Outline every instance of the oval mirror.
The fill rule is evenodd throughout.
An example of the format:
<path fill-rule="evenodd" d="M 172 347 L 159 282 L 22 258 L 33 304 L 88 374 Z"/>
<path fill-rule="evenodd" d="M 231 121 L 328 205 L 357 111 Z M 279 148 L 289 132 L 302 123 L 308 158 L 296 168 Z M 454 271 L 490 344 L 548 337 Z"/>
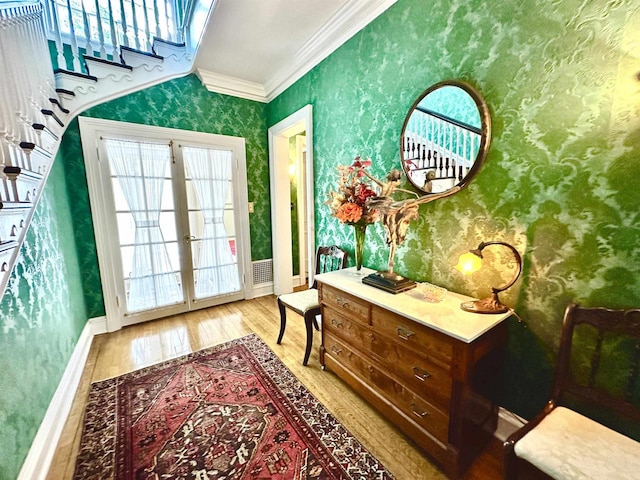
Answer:
<path fill-rule="evenodd" d="M 449 80 L 433 85 L 422 94 L 413 105 L 406 118 L 402 129 L 400 150 L 402 166 L 408 180 L 415 188 L 427 194 L 443 193 L 457 186 L 464 187 L 477 172 L 485 159 L 489 148 L 491 137 L 491 120 L 487 104 L 477 90 L 466 82 L 455 80 Z"/>

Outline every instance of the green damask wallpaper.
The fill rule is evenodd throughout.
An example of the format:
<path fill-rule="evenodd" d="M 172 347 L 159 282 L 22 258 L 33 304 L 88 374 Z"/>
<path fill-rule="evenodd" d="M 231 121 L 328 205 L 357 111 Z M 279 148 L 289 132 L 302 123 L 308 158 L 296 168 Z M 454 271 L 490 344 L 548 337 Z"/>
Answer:
<path fill-rule="evenodd" d="M 483 0 L 401 0 L 268 105 L 206 92 L 194 75 L 159 85 L 91 109 L 84 115 L 247 137 L 249 200 L 255 202 L 256 213 L 251 216 L 252 254 L 254 261 L 272 256 L 268 193 L 267 128 L 310 102 L 314 109 L 317 244 L 335 241 L 352 249 L 352 232 L 330 216 L 324 202 L 335 181 L 334 167 L 361 155 L 374 159 L 373 172 L 380 177 L 399 164 L 399 134 L 407 110 L 426 87 L 447 78 L 463 79 L 476 86 L 488 101 L 493 121 L 493 143 L 486 163 L 469 187 L 452 197 L 421 206 L 421 214 L 397 254 L 397 271 L 417 280 L 426 280 L 476 297 L 488 294 L 480 277 L 463 278 L 452 268 L 461 252 L 483 240 L 505 240 L 515 245 L 524 256 L 523 278 L 501 297 L 518 312 L 524 322 L 510 321 L 510 338 L 500 404 L 526 417 L 537 411 L 547 396 L 563 310 L 569 301 L 613 307 L 640 306 L 640 190 L 638 182 L 640 175 L 640 5 L 634 0 L 524 0 L 517 2 L 487 2 Z M 0 478 L 15 478 L 87 319 L 104 313 L 77 122 L 73 122 L 63 139 L 63 143 L 1 307 L 0 378 Z M 365 265 L 384 269 L 387 254 L 380 225 L 368 229 Z"/>
<path fill-rule="evenodd" d="M 465 294 L 482 297 L 489 293 L 480 277 L 464 278 L 453 268 L 460 253 L 484 240 L 503 240 L 513 244 L 524 256 L 523 278 L 501 297 L 523 318 L 523 324 L 511 319 L 508 358 L 500 404 L 528 417 L 539 409 L 548 394 L 563 312 L 568 302 L 615 307 L 640 306 L 640 80 L 640 4 L 634 0 L 600 1 L 566 0 L 525 0 L 517 2 L 488 2 L 481 0 L 399 0 L 394 6 L 268 105 L 269 127 L 310 102 L 313 106 L 317 245 L 335 241 L 352 250 L 352 231 L 330 216 L 325 202 L 327 193 L 335 184 L 334 168 L 360 155 L 372 158 L 376 177 L 399 165 L 399 137 L 405 114 L 425 88 L 444 79 L 463 79 L 476 86 L 488 102 L 493 122 L 493 141 L 486 164 L 468 188 L 449 198 L 425 204 L 396 257 L 396 271 L 417 280 L 426 280 Z M 380 224 L 368 229 L 364 264 L 375 269 L 385 269 L 388 253 Z"/>
<path fill-rule="evenodd" d="M 250 216 L 251 250 L 253 260 L 271 258 L 271 238 L 268 161 L 265 105 L 261 103 L 208 92 L 194 74 L 167 82 L 94 107 L 81 115 L 84 116 L 188 130 L 244 137 L 246 141 L 248 188 L 249 202 L 253 201 L 255 210 Z M 73 210 L 78 254 L 86 281 L 84 285 L 86 299 L 90 317 L 105 315 L 96 250 L 89 204 L 85 170 L 77 120 L 66 131 L 63 160 L 68 170 L 74 172 L 74 181 L 68 185 Z"/>
<path fill-rule="evenodd" d="M 55 163 L 35 213 L 18 261 L 0 304 L 0 412 L 0 479 L 15 479 L 23 462 L 88 318 L 82 291 L 80 269 L 76 257 L 70 208 L 65 186 L 67 173 L 58 158 Z"/>

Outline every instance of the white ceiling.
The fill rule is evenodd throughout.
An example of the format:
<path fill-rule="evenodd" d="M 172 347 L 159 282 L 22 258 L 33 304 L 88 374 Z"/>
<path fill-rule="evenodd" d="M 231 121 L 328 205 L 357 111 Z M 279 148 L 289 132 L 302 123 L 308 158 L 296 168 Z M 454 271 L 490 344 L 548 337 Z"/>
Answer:
<path fill-rule="evenodd" d="M 332 52 L 398 0 L 217 0 L 195 60 L 195 67 L 199 77 L 209 90 L 265 102 L 270 101 L 310 70 Z"/>

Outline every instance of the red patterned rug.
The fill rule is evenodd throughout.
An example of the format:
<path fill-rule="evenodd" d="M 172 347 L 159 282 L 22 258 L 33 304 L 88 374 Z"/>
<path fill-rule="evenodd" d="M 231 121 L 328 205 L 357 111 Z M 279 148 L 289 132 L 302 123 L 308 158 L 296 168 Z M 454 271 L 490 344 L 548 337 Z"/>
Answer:
<path fill-rule="evenodd" d="M 81 443 L 74 479 L 181 480 L 314 479 L 393 479 L 392 475 L 354 438 L 296 378 L 268 347 L 255 334 L 92 385 L 86 409 Z"/>

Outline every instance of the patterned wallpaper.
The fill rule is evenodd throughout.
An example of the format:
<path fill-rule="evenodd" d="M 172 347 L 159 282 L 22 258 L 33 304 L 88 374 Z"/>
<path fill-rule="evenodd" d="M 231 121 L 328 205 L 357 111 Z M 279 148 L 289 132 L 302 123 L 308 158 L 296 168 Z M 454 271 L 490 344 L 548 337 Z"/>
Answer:
<path fill-rule="evenodd" d="M 186 77 L 170 81 L 130 95 L 97 106 L 81 114 L 83 116 L 187 130 L 245 137 L 246 143 L 248 192 L 249 200 L 254 202 L 254 213 L 250 215 L 251 251 L 253 261 L 271 258 L 271 235 L 269 189 L 268 154 L 264 104 L 256 102 L 208 92 L 194 74 Z M 75 172 L 74 179 L 68 186 L 73 208 L 78 255 L 83 269 L 85 294 L 90 318 L 104 315 L 104 305 L 89 203 L 84 164 L 77 121 L 73 121 L 65 135 L 63 162 L 69 171 Z"/>
<path fill-rule="evenodd" d="M 16 477 L 42 420 L 88 317 L 82 293 L 80 269 L 76 259 L 70 209 L 66 192 L 66 173 L 59 158 L 55 162 L 35 213 L 17 262 L 0 305 L 0 404 L 0 479 L 12 479 Z"/>
<path fill-rule="evenodd" d="M 640 306 L 640 187 L 640 80 L 640 4 L 634 0 L 592 1 L 525 0 L 518 2 L 488 2 L 480 0 L 401 0 L 271 103 L 267 111 L 270 126 L 310 102 L 314 109 L 316 231 L 318 244 L 336 241 L 353 251 L 352 231 L 332 217 L 323 202 L 336 180 L 334 167 L 361 155 L 373 158 L 373 171 L 380 179 L 388 169 L 399 166 L 398 142 L 404 117 L 415 99 L 429 86 L 445 79 L 463 79 L 475 86 L 487 100 L 493 120 L 493 142 L 485 165 L 467 188 L 451 197 L 421 206 L 420 215 L 396 256 L 396 271 L 414 279 L 429 281 L 466 294 L 483 297 L 490 293 L 481 276 L 463 278 L 453 267 L 460 253 L 484 240 L 504 240 L 514 245 L 524 257 L 523 278 L 500 297 L 524 319 L 522 324 L 511 318 L 508 358 L 500 404 L 528 417 L 540 408 L 548 394 L 563 312 L 568 302 L 615 307 Z M 375 269 L 385 269 L 388 251 L 380 224 L 368 229 L 364 264 Z"/>
<path fill-rule="evenodd" d="M 352 232 L 328 214 L 324 201 L 335 180 L 334 167 L 362 154 L 375 160 L 373 172 L 380 177 L 399 164 L 399 132 L 408 109 L 425 88 L 446 78 L 464 79 L 479 88 L 492 112 L 494 137 L 486 163 L 469 187 L 450 198 L 424 205 L 396 257 L 396 270 L 416 280 L 426 280 L 476 297 L 488 294 L 481 277 L 463 278 L 452 268 L 461 252 L 483 240 L 505 240 L 515 245 L 524 256 L 524 277 L 501 297 L 523 317 L 523 325 L 510 320 L 510 341 L 501 404 L 527 417 L 534 413 L 546 399 L 564 306 L 573 299 L 587 305 L 640 306 L 640 224 L 639 220 L 640 134 L 640 5 L 634 0 L 523 0 L 519 2 L 486 2 L 482 0 L 399 0 L 394 6 L 267 106 L 207 92 L 192 75 L 90 109 L 88 116 L 247 137 L 249 200 L 255 202 L 256 213 L 251 216 L 252 259 L 270 258 L 271 246 L 268 193 L 267 128 L 308 103 L 314 106 L 317 243 L 337 242 L 352 249 Z M 0 378 L 0 478 L 15 478 L 87 318 L 104 314 L 77 122 L 72 123 L 67 133 L 1 306 Z M 382 270 L 388 260 L 380 225 L 368 229 L 365 265 Z"/>

